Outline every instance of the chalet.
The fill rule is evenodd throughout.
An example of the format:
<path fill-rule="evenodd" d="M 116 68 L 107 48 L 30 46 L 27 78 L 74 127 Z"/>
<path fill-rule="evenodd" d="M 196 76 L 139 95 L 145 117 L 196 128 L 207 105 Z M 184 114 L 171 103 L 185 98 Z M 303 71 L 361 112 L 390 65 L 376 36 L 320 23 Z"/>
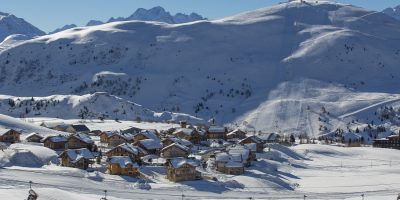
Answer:
<path fill-rule="evenodd" d="M 129 133 L 135 135 L 133 134 L 139 133 L 144 130 L 136 127 L 130 127 L 130 128 L 119 131 L 122 133 Z"/>
<path fill-rule="evenodd" d="M 180 144 L 172 143 L 174 144 L 169 145 L 165 147 L 161 150 L 161 156 L 165 158 L 171 158 L 182 157 L 186 157 L 189 155 L 190 151 L 191 150 L 187 147 Z"/>
<path fill-rule="evenodd" d="M 58 128 L 56 127 L 63 127 L 61 126 L 67 127 L 68 125 L 63 122 L 42 122 L 40 125 L 40 126 L 55 130 Z"/>
<path fill-rule="evenodd" d="M 57 135 L 59 136 L 49 136 L 43 139 L 42 140 L 43 143 L 45 147 L 56 150 L 61 150 L 65 149 L 65 146 L 67 142 L 67 138 L 61 135 Z"/>
<path fill-rule="evenodd" d="M 222 152 L 215 155 L 215 164 L 216 170 L 223 173 L 235 175 L 239 175 L 244 173 L 244 168 L 243 159 L 241 155 L 242 154 L 230 154 L 223 152 Z"/>
<path fill-rule="evenodd" d="M 105 153 L 108 158 L 110 158 L 114 156 L 126 156 L 130 158 L 131 158 L 132 161 L 139 162 L 141 157 L 146 155 L 148 154 L 145 150 L 141 148 L 128 143 L 124 143 L 117 146 Z"/>
<path fill-rule="evenodd" d="M 94 163 L 93 158 L 94 160 L 94 155 L 88 149 L 84 148 L 80 149 L 70 149 L 66 150 L 59 155 L 61 159 L 61 165 L 66 167 L 70 167 L 82 169 L 87 169 L 89 165 Z"/>
<path fill-rule="evenodd" d="M 227 136 L 227 140 L 229 141 L 239 139 L 239 140 L 242 139 L 246 138 L 246 132 L 242 131 L 239 129 L 235 129 L 235 130 L 228 133 Z"/>
<path fill-rule="evenodd" d="M 109 144 L 107 145 L 112 147 L 114 146 L 117 146 L 124 143 L 132 143 L 133 141 L 134 135 L 129 133 L 115 132 L 103 132 L 100 136 L 100 142 L 105 143 Z"/>
<path fill-rule="evenodd" d="M 254 150 L 258 153 L 262 153 L 263 152 L 264 144 L 262 140 L 256 136 L 249 136 L 239 141 L 238 144 L 249 146 L 251 149 L 256 149 Z M 254 147 L 250 147 L 252 146 L 254 146 Z"/>
<path fill-rule="evenodd" d="M 86 125 L 82 124 L 74 124 L 70 126 L 72 129 L 71 128 L 72 132 L 70 133 L 78 133 L 89 134 L 90 132 L 90 130 Z"/>
<path fill-rule="evenodd" d="M 392 135 L 390 136 L 386 137 L 388 138 L 375 139 L 373 143 L 373 147 L 385 148 L 400 149 L 400 135 Z"/>
<path fill-rule="evenodd" d="M 175 143 L 185 146 L 190 148 L 191 147 L 194 145 L 189 141 L 185 139 L 178 138 L 176 137 L 171 136 L 164 138 L 162 141 L 162 143 L 164 147 L 172 144 Z"/>
<path fill-rule="evenodd" d="M 160 151 L 162 147 L 162 144 L 160 140 L 158 139 L 143 139 L 145 140 L 141 140 L 134 143 L 136 146 L 140 147 L 146 151 L 150 154 L 159 154 Z"/>
<path fill-rule="evenodd" d="M 27 142 L 40 143 L 43 138 L 42 136 L 37 133 L 33 132 L 33 133 L 28 134 L 25 139 Z"/>
<path fill-rule="evenodd" d="M 95 145 L 93 140 L 88 135 L 81 133 L 76 133 L 71 135 L 67 138 L 67 142 L 65 146 L 66 149 L 75 149 L 86 148 L 92 151 L 94 151 Z"/>
<path fill-rule="evenodd" d="M 110 174 L 115 175 L 131 176 L 135 176 L 139 175 L 139 173 L 138 168 L 139 168 L 138 164 L 133 162 L 130 157 L 126 156 L 114 156 L 110 158 L 109 159 L 107 168 Z"/>
<path fill-rule="evenodd" d="M 192 160 L 184 158 L 176 158 L 168 161 L 167 166 L 167 179 L 174 182 L 185 181 L 189 181 L 199 179 L 200 175 L 196 168 L 199 165 L 193 160 Z"/>
<path fill-rule="evenodd" d="M 145 130 L 141 131 L 142 132 L 136 134 L 135 136 L 134 134 L 134 141 L 135 143 L 141 140 L 149 139 L 158 140 L 159 140 L 158 134 L 156 130 Z"/>
<path fill-rule="evenodd" d="M 243 164 L 247 167 L 251 165 L 251 161 L 252 161 L 256 160 L 256 156 L 255 152 L 250 149 L 246 146 L 239 145 L 235 145 L 235 146 L 228 148 L 228 154 L 231 155 L 239 155 Z"/>
<path fill-rule="evenodd" d="M 189 141 L 194 144 L 199 144 L 202 139 L 202 135 L 194 129 L 184 128 L 180 128 L 176 130 L 172 133 L 172 134 L 177 137 L 183 139 L 185 139 Z"/>
<path fill-rule="evenodd" d="M 100 130 L 91 130 L 89 134 L 89 135 L 94 136 L 100 136 L 100 134 L 104 133 Z"/>
<path fill-rule="evenodd" d="M 210 126 L 207 131 L 206 134 L 207 139 L 221 139 L 226 140 L 227 134 L 227 128 L 215 126 Z"/>
<path fill-rule="evenodd" d="M 12 129 L 8 129 L 0 128 L 0 142 L 9 143 L 15 143 L 20 142 L 20 137 L 21 133 L 17 131 Z"/>

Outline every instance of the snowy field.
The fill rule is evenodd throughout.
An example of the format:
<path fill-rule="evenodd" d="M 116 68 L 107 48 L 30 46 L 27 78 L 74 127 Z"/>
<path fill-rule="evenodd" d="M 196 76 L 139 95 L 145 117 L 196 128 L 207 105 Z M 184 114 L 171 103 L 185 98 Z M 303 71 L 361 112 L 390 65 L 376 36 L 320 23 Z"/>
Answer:
<path fill-rule="evenodd" d="M 398 150 L 372 148 L 368 147 L 348 148 L 315 144 L 317 145 L 299 145 L 289 148 L 278 145 L 272 145 L 270 151 L 258 155 L 259 159 L 250 168 L 246 168 L 246 173 L 238 176 L 215 174 L 221 182 L 204 180 L 179 183 L 171 183 L 164 179 L 162 174 L 148 167 L 148 171 L 154 171 L 150 182 L 152 189 L 148 190 L 142 190 L 135 187 L 137 179 L 123 177 L 62 167 L 54 165 L 48 165 L 38 168 L 16 167 L 17 166 L 0 168 L 0 194 L 4 199 L 17 200 L 26 198 L 29 187 L 28 181 L 34 181 L 33 187 L 40 195 L 39 199 L 58 200 L 80 199 L 85 200 L 100 199 L 104 189 L 108 190 L 109 199 L 182 199 L 182 193 L 185 199 L 247 199 L 251 197 L 255 199 L 303 199 L 304 195 L 308 195 L 306 199 L 362 199 L 361 195 L 365 194 L 365 199 L 395 199 L 400 191 L 400 155 Z M 237 186 L 227 184 L 231 180 L 236 180 Z"/>

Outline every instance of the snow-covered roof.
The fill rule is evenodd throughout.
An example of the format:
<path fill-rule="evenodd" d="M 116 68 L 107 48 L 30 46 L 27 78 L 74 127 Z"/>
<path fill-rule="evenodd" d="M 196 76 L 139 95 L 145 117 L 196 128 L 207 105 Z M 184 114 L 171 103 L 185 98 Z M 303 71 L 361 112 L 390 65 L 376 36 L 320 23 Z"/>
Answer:
<path fill-rule="evenodd" d="M 197 167 L 198 165 L 199 164 L 195 161 L 190 159 L 182 158 L 174 158 L 176 159 L 171 159 L 170 162 L 172 167 L 176 169 L 176 168 L 180 168 L 182 166 L 186 164 L 193 166 L 193 167 Z"/>
<path fill-rule="evenodd" d="M 133 145 L 129 143 L 125 143 L 118 145 L 119 146 L 112 148 L 114 149 L 119 147 L 122 148 L 127 151 L 132 153 L 136 155 L 139 155 L 139 153 L 147 154 L 146 151 L 139 147 Z"/>
<path fill-rule="evenodd" d="M 26 134 L 26 139 L 30 138 L 31 137 L 36 136 L 40 138 L 44 138 L 42 136 L 35 132 L 33 132 L 31 133 L 27 135 Z"/>
<path fill-rule="evenodd" d="M 257 144 L 255 143 L 252 143 L 248 144 L 244 144 L 245 147 L 250 150 L 254 152 L 257 151 Z"/>
<path fill-rule="evenodd" d="M 54 143 L 63 142 L 67 142 L 67 138 L 61 135 L 57 135 L 59 136 L 49 136 L 41 140 L 44 142 L 47 140 L 49 140 Z"/>
<path fill-rule="evenodd" d="M 4 128 L 0 127 L 0 136 L 4 135 L 5 134 L 11 130 L 11 129 Z"/>
<path fill-rule="evenodd" d="M 53 128 L 58 126 L 63 125 L 65 126 L 66 124 L 63 122 L 42 122 L 41 125 L 42 126 L 49 128 Z"/>
<path fill-rule="evenodd" d="M 161 151 L 165 151 L 165 150 L 170 148 L 172 147 L 176 147 L 181 149 L 187 152 L 191 151 L 189 150 L 191 149 L 183 145 L 175 143 L 173 143 L 163 148 Z"/>
<path fill-rule="evenodd" d="M 228 154 L 224 152 L 220 153 L 219 153 L 215 155 L 215 160 L 221 162 L 227 162 L 231 159 L 230 158 L 229 154 Z"/>
<path fill-rule="evenodd" d="M 180 144 L 186 146 L 191 146 L 192 144 L 191 142 L 185 139 L 183 139 L 175 137 L 169 137 L 165 139 L 170 139 L 172 142 Z"/>
<path fill-rule="evenodd" d="M 227 136 L 234 135 L 239 134 L 237 133 L 242 133 L 247 134 L 245 132 L 240 130 L 241 129 L 236 129 L 232 131 L 227 134 Z"/>
<path fill-rule="evenodd" d="M 83 132 L 90 131 L 90 130 L 86 125 L 82 124 L 74 124 L 72 125 L 71 125 L 74 129 L 76 132 Z"/>
<path fill-rule="evenodd" d="M 131 128 L 124 129 L 119 132 L 125 133 L 129 133 L 133 134 L 134 133 L 138 133 L 142 131 L 142 129 L 135 127 L 129 127 Z"/>
<path fill-rule="evenodd" d="M 113 164 L 118 164 L 121 168 L 125 168 L 129 165 L 130 165 L 134 168 L 138 168 L 139 166 L 130 159 L 130 157 L 126 156 L 114 156 L 110 158 L 109 162 Z"/>
<path fill-rule="evenodd" d="M 70 159 L 73 163 L 77 162 L 81 159 L 93 159 L 94 157 L 92 153 L 86 148 L 82 148 L 80 149 L 69 149 L 64 151 L 60 156 L 63 156 L 61 155 L 66 154 Z"/>
<path fill-rule="evenodd" d="M 236 146 L 229 149 L 228 153 L 231 155 L 241 155 L 242 160 L 247 160 L 250 154 L 250 150 L 245 147 L 246 146 L 237 145 Z"/>
<path fill-rule="evenodd" d="M 85 134 L 79 133 L 77 133 L 72 135 L 69 137 L 73 137 L 85 143 L 90 144 L 94 144 L 94 142 L 91 138 L 91 137 Z"/>
<path fill-rule="evenodd" d="M 143 140 L 140 140 L 139 143 L 141 144 L 148 150 L 158 149 L 162 148 L 162 145 L 160 140 L 158 139 L 147 139 Z"/>
<path fill-rule="evenodd" d="M 262 140 L 256 136 L 249 136 L 239 141 L 239 143 L 241 143 L 246 140 L 250 139 L 255 143 L 262 143 Z"/>
<path fill-rule="evenodd" d="M 176 130 L 172 133 L 174 134 L 178 134 L 176 133 L 182 132 L 187 135 L 189 136 L 193 134 L 195 131 L 194 129 L 186 128 L 180 128 Z"/>
<path fill-rule="evenodd" d="M 208 130 L 208 132 L 217 133 L 225 133 L 225 131 L 226 131 L 224 127 L 214 126 L 210 126 Z"/>
<path fill-rule="evenodd" d="M 149 139 L 155 139 L 159 140 L 158 136 L 157 135 L 155 130 L 144 130 L 139 133 L 141 134 Z"/>
<path fill-rule="evenodd" d="M 225 166 L 225 167 L 230 168 L 240 168 L 244 166 L 242 162 L 230 161 L 226 163 Z"/>
<path fill-rule="evenodd" d="M 112 133 L 111 135 L 107 134 L 107 135 L 109 138 L 115 135 L 119 136 L 119 137 L 123 138 L 128 141 L 131 140 L 133 140 L 134 136 L 134 134 L 128 133 L 116 132 L 112 132 Z"/>

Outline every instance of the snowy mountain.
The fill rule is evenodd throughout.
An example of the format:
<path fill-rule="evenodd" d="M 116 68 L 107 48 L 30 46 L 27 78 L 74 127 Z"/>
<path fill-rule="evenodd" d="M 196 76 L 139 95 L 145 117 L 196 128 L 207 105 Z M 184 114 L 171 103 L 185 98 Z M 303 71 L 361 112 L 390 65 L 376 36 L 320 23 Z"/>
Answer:
<path fill-rule="evenodd" d="M 400 5 L 398 6 L 397 6 L 393 8 L 388 8 L 383 10 L 382 12 L 396 19 L 400 20 Z"/>
<path fill-rule="evenodd" d="M 60 28 L 58 28 L 51 32 L 49 32 L 49 34 L 53 34 L 59 32 L 69 29 L 77 27 L 77 25 L 73 24 L 69 24 L 67 25 L 66 25 Z"/>
<path fill-rule="evenodd" d="M 303 3 L 293 1 L 213 21 L 201 21 L 183 24 L 172 24 L 137 21 L 123 21 L 88 27 L 80 27 L 30 40 L 0 53 L 0 94 L 16 96 L 48 96 L 57 94 L 66 95 L 84 95 L 97 92 L 105 92 L 142 105 L 156 112 L 168 111 L 185 113 L 205 119 L 215 117 L 218 123 L 228 123 L 257 130 L 290 132 L 295 131 L 318 135 L 321 124 L 333 130 L 339 126 L 345 127 L 352 118 L 352 113 L 358 113 L 364 117 L 360 123 L 369 122 L 370 114 L 361 114 L 398 99 L 400 72 L 398 65 L 400 58 L 400 22 L 382 13 L 377 13 L 353 6 L 325 1 L 311 1 Z M 317 117 L 326 118 L 323 124 Z M 323 106 L 330 114 L 321 111 Z M 378 106 L 369 108 L 372 104 Z"/>
<path fill-rule="evenodd" d="M 76 118 L 83 119 L 96 119 L 100 118 L 105 119 L 120 119 L 141 121 L 141 120 L 157 122 L 161 122 L 172 121 L 177 122 L 184 120 L 193 123 L 202 123 L 201 119 L 193 117 L 189 115 L 179 113 L 163 112 L 157 113 L 132 102 L 124 100 L 115 96 L 110 95 L 106 93 L 97 93 L 81 96 L 71 95 L 56 95 L 45 97 L 16 97 L 0 95 L 0 112 L 16 117 L 38 117 L 43 116 L 57 118 L 72 119 Z"/>
<path fill-rule="evenodd" d="M 22 34 L 31 37 L 38 36 L 46 34 L 45 33 L 32 25 L 21 18 L 19 18 L 11 14 L 5 13 L 0 12 L 0 42 L 1 42 L 8 36 L 15 34 Z"/>
<path fill-rule="evenodd" d="M 200 15 L 196 13 L 192 13 L 188 15 L 187 14 L 179 13 L 172 15 L 163 8 L 159 6 L 149 9 L 140 8 L 135 11 L 131 16 L 124 18 L 125 17 L 111 18 L 107 21 L 107 23 L 120 21 L 129 21 L 133 20 L 146 21 L 152 21 L 163 22 L 171 24 L 177 24 L 191 22 L 195 21 L 206 20 L 206 18 L 205 18 Z M 98 25 L 103 24 L 103 22 L 95 20 L 91 20 L 87 25 L 88 26 Z"/>

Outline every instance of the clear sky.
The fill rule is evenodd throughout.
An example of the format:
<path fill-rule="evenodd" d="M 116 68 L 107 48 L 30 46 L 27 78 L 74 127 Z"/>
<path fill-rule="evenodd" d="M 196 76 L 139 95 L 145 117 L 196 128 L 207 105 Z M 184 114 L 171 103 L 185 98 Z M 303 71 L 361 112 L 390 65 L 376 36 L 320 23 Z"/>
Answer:
<path fill-rule="evenodd" d="M 82 25 L 86 24 L 89 20 L 93 19 L 105 21 L 112 17 L 126 17 L 132 14 L 136 9 L 141 7 L 146 8 L 150 8 L 156 6 L 161 6 L 173 14 L 177 12 L 181 12 L 185 13 L 196 12 L 210 19 L 223 17 L 279 3 L 286 0 L 0 0 L 0 11 L 4 12 L 11 13 L 26 20 L 41 29 L 47 32 L 63 26 L 67 24 L 73 24 Z M 372 10 L 381 10 L 388 7 L 393 7 L 400 4 L 400 0 L 335 0 L 339 2 L 352 4 Z"/>

